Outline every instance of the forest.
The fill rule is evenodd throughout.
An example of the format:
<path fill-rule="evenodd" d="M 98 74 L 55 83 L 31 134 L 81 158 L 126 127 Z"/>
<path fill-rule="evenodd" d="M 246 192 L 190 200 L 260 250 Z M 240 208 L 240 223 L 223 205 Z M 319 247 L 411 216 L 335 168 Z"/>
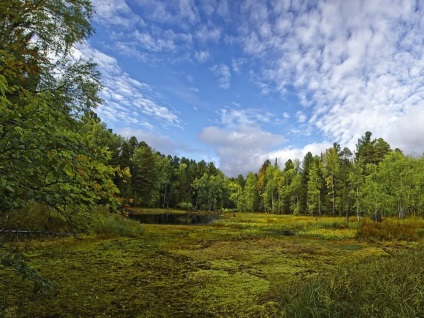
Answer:
<path fill-rule="evenodd" d="M 421 215 L 423 201 L 424 161 L 422 157 L 405 156 L 400 149 L 392 150 L 389 144 L 381 138 L 373 140 L 371 132 L 367 132 L 359 139 L 354 153 L 349 149 L 336 144 L 319 155 L 306 154 L 302 161 L 298 159 L 288 160 L 281 169 L 277 161 L 266 160 L 257 172 L 250 172 L 246 178 L 240 174 L 237 178 L 227 178 L 211 161 L 209 163 L 164 155 L 154 151 L 144 142 L 139 143 L 135 137 L 126 140 L 121 137 L 114 135 L 116 142 L 108 148 L 113 152 L 110 164 L 123 170 L 129 169 L 129 176 L 115 176 L 114 183 L 119 189 L 122 199 L 128 203 L 128 198 L 133 198 L 132 206 L 171 208 L 180 208 L 193 210 L 264 212 L 279 214 L 310 215 L 368 216 L 376 215 L 405 217 L 405 215 Z"/>
<path fill-rule="evenodd" d="M 422 270 L 415 265 L 423 260 L 423 251 L 419 247 L 424 235 L 424 157 L 407 155 L 366 131 L 358 141 L 354 150 L 335 143 L 322 154 L 307 153 L 302 160 L 295 158 L 283 163 L 272 157 L 254 171 L 236 178 L 225 176 L 213 163 L 160 153 L 136 137 L 124 138 L 107 127 L 96 114 L 96 107 L 101 106 L 101 75 L 92 61 L 74 54 L 77 46 L 84 42 L 94 31 L 90 22 L 94 13 L 90 0 L 0 0 L 0 314 L 7 317 L 155 317 L 159 316 L 256 317 L 326 317 L 330 313 L 337 317 L 382 317 L 397 313 L 402 317 L 415 317 L 423 314 Z M 215 213 L 222 218 L 205 227 L 143 225 L 128 218 L 128 214 L 158 211 Z M 378 272 L 385 279 L 380 282 L 369 280 Z M 350 282 L 353 290 L 345 291 L 346 282 Z M 32 292 L 27 282 L 34 284 Z"/>

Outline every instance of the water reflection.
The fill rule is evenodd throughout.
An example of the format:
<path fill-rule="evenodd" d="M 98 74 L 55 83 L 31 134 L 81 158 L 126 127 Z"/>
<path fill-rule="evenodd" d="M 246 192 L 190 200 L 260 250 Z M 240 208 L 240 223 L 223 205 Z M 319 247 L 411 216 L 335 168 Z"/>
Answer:
<path fill-rule="evenodd" d="M 218 215 L 210 214 L 198 214 L 194 213 L 178 214 L 167 213 L 163 214 L 156 214 L 142 213 L 144 214 L 131 215 L 130 218 L 140 221 L 140 223 L 149 224 L 158 224 L 181 225 L 196 225 L 209 224 L 214 220 L 218 218 Z"/>

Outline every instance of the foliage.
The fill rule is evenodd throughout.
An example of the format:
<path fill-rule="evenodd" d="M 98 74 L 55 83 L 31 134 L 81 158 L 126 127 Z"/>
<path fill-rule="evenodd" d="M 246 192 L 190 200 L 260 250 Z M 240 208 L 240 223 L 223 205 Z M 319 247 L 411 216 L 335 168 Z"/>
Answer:
<path fill-rule="evenodd" d="M 0 222 L 3 232 L 27 231 L 36 225 L 27 222 L 9 223 L 20 214 L 24 220 L 30 205 L 41 206 L 54 210 L 67 225 L 67 229 L 76 233 L 86 230 L 92 217 L 91 208 L 100 203 L 108 204 L 112 209 L 116 207 L 116 195 L 118 190 L 112 179 L 117 174 L 122 174 L 120 170 L 109 165 L 112 155 L 108 148 L 98 140 L 99 136 L 107 140 L 110 134 L 99 122 L 92 110 L 101 103 L 98 94 L 101 88 L 100 75 L 92 62 L 83 58 L 77 59 L 74 54 L 75 46 L 85 40 L 92 32 L 90 21 L 93 10 L 89 0 L 52 0 L 40 1 L 0 0 L 0 181 Z M 42 290 L 50 284 L 38 276 L 37 272 L 25 264 L 21 254 L 5 239 L 3 247 L 2 266 L 13 267 L 18 274 L 35 282 L 35 291 Z M 43 231 L 50 230 L 53 223 L 36 221 Z M 58 221 L 56 232 L 63 229 L 62 223 Z M 16 228 L 3 227 L 11 225 Z"/>
<path fill-rule="evenodd" d="M 193 210 L 193 206 L 191 202 L 180 202 L 177 207 L 181 209 L 189 211 Z"/>
<path fill-rule="evenodd" d="M 257 173 L 249 172 L 246 177 L 228 178 L 211 163 L 167 156 L 155 151 L 144 142 L 139 143 L 135 137 L 118 140 L 114 145 L 115 162 L 123 169 L 129 169 L 131 176 L 125 179 L 118 177 L 113 180 L 127 203 L 132 197 L 136 206 L 151 207 L 176 208 L 182 202 L 191 203 L 195 209 L 212 210 L 216 211 L 228 209 L 249 212 L 264 212 L 276 214 L 313 215 L 344 215 L 347 219 L 354 214 L 359 222 L 361 216 L 392 216 L 396 214 L 400 218 L 410 215 L 422 215 L 424 204 L 424 159 L 406 156 L 399 151 L 391 151 L 389 145 L 382 139 L 371 140 L 371 133 L 367 132 L 363 138 L 358 140 L 357 153 L 353 154 L 347 147 L 343 148 L 336 143 L 318 157 L 308 153 L 301 164 L 299 160 L 288 160 L 284 165 L 284 170 L 279 166 L 276 159 L 273 165 L 270 160 L 266 160 Z"/>
<path fill-rule="evenodd" d="M 136 237 L 142 234 L 143 230 L 141 224 L 137 221 L 129 219 L 119 214 L 111 214 L 107 215 L 99 216 L 96 221 L 96 233 L 104 237 Z"/>
<path fill-rule="evenodd" d="M 17 274 L 23 278 L 30 280 L 34 282 L 33 293 L 45 293 L 51 290 L 54 286 L 53 282 L 40 276 L 38 272 L 34 269 L 28 266 L 25 261 L 24 257 L 21 252 L 17 251 L 13 251 L 7 250 L 2 254 L 1 259 L 1 263 L 4 267 L 8 268 L 12 268 Z"/>
<path fill-rule="evenodd" d="M 1 87 L 2 95 L 0 113 L 0 171 L 2 178 L 0 185 L 0 204 L 2 217 L 11 211 L 24 207 L 27 202 L 35 202 L 42 203 L 55 209 L 78 231 L 85 225 L 76 223 L 76 215 L 88 211 L 87 207 L 97 204 L 102 198 L 113 203 L 113 195 L 117 190 L 111 179 L 116 171 L 107 164 L 111 158 L 108 150 L 94 142 L 94 135 L 98 129 L 99 123 L 93 117 L 91 109 L 101 103 L 97 94 L 101 88 L 99 76 L 94 64 L 83 59 L 75 60 L 72 54 L 74 45 L 84 40 L 92 31 L 89 21 L 92 11 L 89 1 L 82 0 L 29 2 L 13 0 L 1 3 L 0 12 L 2 23 L 0 31 L 0 50 L 2 54 L 0 61 L 0 70 L 3 75 Z"/>
<path fill-rule="evenodd" d="M 372 222 L 365 220 L 361 222 L 358 231 L 358 238 L 369 241 L 390 241 L 394 240 L 407 241 L 415 241 L 419 239 L 421 234 L 422 229 L 424 229 L 424 222 L 420 219 L 415 218 L 402 220 L 396 220 L 389 218 L 383 220 L 383 222 Z"/>

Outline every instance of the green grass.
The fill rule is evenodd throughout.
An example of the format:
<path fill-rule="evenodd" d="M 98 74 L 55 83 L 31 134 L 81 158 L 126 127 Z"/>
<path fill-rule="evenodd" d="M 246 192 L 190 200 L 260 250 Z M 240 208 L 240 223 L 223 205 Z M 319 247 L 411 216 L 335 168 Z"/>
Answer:
<path fill-rule="evenodd" d="M 195 226 L 158 225 L 150 224 L 140 225 L 113 215 L 105 214 L 95 226 L 98 232 L 78 240 L 71 237 L 37 241 L 22 245 L 30 265 L 39 271 L 40 275 L 55 282 L 56 287 L 49 295 L 32 294 L 32 282 L 17 279 L 11 269 L 0 267 L 0 315 L 12 317 L 263 317 L 280 317 L 285 314 L 296 313 L 295 308 L 306 302 L 302 295 L 305 285 L 304 281 L 310 282 L 332 297 L 331 292 L 323 289 L 328 282 L 319 278 L 339 277 L 347 279 L 359 270 L 362 280 L 368 279 L 379 270 L 376 266 L 381 261 L 404 262 L 403 253 L 414 255 L 416 261 L 423 262 L 422 254 L 414 254 L 414 247 L 422 243 L 419 236 L 416 241 L 356 239 L 356 235 L 361 225 L 355 221 L 347 222 L 343 219 L 325 217 L 319 218 L 247 213 L 224 213 L 221 218 L 209 225 Z M 386 306 L 382 298 L 374 305 L 375 315 L 383 317 Z M 364 289 L 352 280 L 351 287 L 361 291 L 361 298 L 369 295 Z M 341 304 L 363 301 L 363 298 L 348 299 L 344 295 Z M 343 286 L 342 281 L 333 281 L 341 289 L 333 289 L 339 293 Z M 319 307 L 314 299 L 311 306 Z M 389 289 L 394 281 L 387 281 Z M 414 231 L 419 232 L 422 227 L 417 227 Z"/>
<path fill-rule="evenodd" d="M 116 214 L 110 214 L 106 215 L 103 215 L 96 220 L 94 227 L 97 234 L 106 237 L 117 237 L 121 236 L 126 237 L 135 237 L 140 236 L 143 232 L 142 226 L 139 222 L 126 218 L 122 217 L 122 215 Z"/>
<path fill-rule="evenodd" d="M 343 266 L 327 275 L 310 279 L 294 285 L 283 286 L 281 290 L 281 296 L 285 306 L 282 312 L 287 317 L 424 317 L 424 266 L 422 266 L 424 258 L 424 247 L 420 249 L 406 252 L 399 255 L 388 257 L 363 264 L 356 264 L 352 266 Z"/>

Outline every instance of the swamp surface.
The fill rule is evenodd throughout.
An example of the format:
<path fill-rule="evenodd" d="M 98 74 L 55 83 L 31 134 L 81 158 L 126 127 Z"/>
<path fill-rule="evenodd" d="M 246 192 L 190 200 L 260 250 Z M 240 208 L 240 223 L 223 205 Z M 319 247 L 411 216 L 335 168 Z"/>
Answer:
<path fill-rule="evenodd" d="M 287 286 L 316 275 L 331 275 L 332 271 L 340 265 L 356 264 L 387 256 L 420 244 L 415 242 L 390 241 L 372 243 L 356 239 L 358 222 L 352 219 L 349 223 L 340 218 L 299 217 L 246 213 L 228 213 L 206 225 L 179 225 L 143 224 L 143 234 L 134 237 L 91 235 L 78 240 L 70 237 L 32 241 L 24 247 L 31 266 L 38 269 L 42 276 L 55 282 L 55 287 L 49 294 L 33 294 L 31 281 L 17 279 L 12 270 L 0 270 L 0 306 L 5 317 L 281 317 L 284 310 L 280 295 Z"/>

